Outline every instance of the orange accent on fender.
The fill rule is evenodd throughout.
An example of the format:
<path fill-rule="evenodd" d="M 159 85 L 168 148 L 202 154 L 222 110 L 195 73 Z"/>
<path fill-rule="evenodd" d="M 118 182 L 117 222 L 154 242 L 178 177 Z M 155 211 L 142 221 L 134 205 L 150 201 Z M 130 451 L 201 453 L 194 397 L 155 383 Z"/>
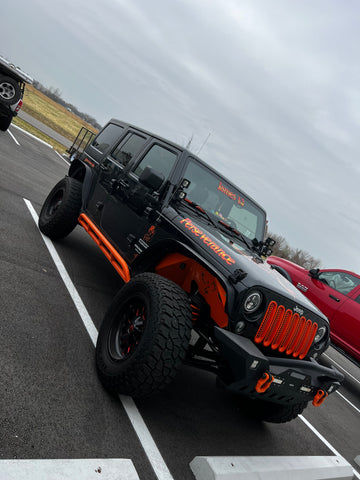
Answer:
<path fill-rule="evenodd" d="M 268 373 L 266 371 L 258 381 L 256 385 L 255 389 L 257 393 L 264 393 L 270 386 L 274 379 L 273 375 L 272 375 Z"/>
<path fill-rule="evenodd" d="M 194 260 L 179 253 L 174 253 L 166 256 L 156 267 L 155 272 L 179 285 L 185 292 L 190 293 L 193 281 L 197 284 L 199 291 L 210 307 L 211 316 L 217 325 L 222 328 L 226 327 L 229 321 L 228 316 L 225 312 L 226 298 L 226 292 L 216 277 Z M 193 320 L 196 321 L 198 314 L 197 309 L 193 307 Z"/>
<path fill-rule="evenodd" d="M 111 244 L 100 231 L 90 219 L 86 215 L 82 213 L 79 217 L 78 222 L 86 231 L 95 242 L 115 269 L 126 283 L 130 280 L 130 274 L 128 266 L 126 262 Z"/>
<path fill-rule="evenodd" d="M 320 406 L 328 395 L 328 393 L 323 390 L 319 389 L 316 394 L 313 400 L 312 404 L 316 407 Z"/>

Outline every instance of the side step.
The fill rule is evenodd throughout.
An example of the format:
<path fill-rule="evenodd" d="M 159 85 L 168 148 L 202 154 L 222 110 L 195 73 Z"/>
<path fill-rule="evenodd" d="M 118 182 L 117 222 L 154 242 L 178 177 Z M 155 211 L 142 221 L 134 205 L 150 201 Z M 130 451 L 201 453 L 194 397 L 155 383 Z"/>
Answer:
<path fill-rule="evenodd" d="M 115 269 L 126 283 L 131 279 L 130 272 L 128 266 L 126 262 L 106 238 L 89 218 L 88 216 L 83 213 L 79 217 L 78 222 L 86 231 L 95 242 Z"/>

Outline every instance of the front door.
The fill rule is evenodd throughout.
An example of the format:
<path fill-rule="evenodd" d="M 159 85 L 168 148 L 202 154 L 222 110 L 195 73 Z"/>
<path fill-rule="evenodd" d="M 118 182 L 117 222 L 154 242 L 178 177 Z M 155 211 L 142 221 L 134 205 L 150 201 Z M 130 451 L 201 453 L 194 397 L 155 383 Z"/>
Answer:
<path fill-rule="evenodd" d="M 99 185 L 106 193 L 106 197 L 101 201 L 100 210 L 100 226 L 106 237 L 110 239 L 119 251 L 126 261 L 130 262 L 138 252 L 136 248 L 138 240 L 142 238 L 149 228 L 151 224 L 148 213 L 146 200 L 146 194 L 151 193 L 139 180 L 141 174 L 148 165 L 163 175 L 164 181 L 159 190 L 160 201 L 166 187 L 166 181 L 175 166 L 176 160 L 180 152 L 174 148 L 157 141 L 152 141 L 139 156 L 139 157 L 130 163 L 128 168 L 121 166 L 114 158 L 107 158 L 103 164 L 103 173 Z"/>

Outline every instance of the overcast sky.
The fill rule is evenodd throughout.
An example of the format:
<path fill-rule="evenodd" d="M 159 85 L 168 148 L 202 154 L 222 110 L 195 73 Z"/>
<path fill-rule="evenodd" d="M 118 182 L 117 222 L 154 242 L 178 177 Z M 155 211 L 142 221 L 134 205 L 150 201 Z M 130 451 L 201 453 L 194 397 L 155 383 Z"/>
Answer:
<path fill-rule="evenodd" d="M 235 182 L 267 210 L 270 230 L 285 237 L 291 247 L 305 250 L 320 260 L 323 268 L 344 268 L 360 273 L 360 257 L 357 249 L 360 236 L 359 194 L 360 162 L 360 2 L 356 0 L 18 0 L 3 0 L 1 8 L 0 53 L 47 87 L 59 88 L 64 99 L 103 124 L 113 117 L 138 125 L 185 146 L 193 135 L 191 149 Z"/>

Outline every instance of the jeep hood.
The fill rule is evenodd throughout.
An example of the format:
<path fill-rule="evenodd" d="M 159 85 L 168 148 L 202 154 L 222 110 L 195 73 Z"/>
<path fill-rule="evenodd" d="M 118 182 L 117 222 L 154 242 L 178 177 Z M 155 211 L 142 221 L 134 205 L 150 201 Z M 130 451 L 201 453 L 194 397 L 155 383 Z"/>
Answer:
<path fill-rule="evenodd" d="M 248 288 L 258 285 L 284 296 L 327 320 L 318 308 L 312 303 L 290 282 L 278 272 L 270 267 L 256 252 L 251 250 L 241 239 L 228 233 L 222 229 L 221 230 L 212 225 L 205 217 L 203 219 L 197 215 L 192 215 L 190 211 L 185 212 L 181 215 L 177 215 L 172 221 L 181 229 L 181 232 L 192 239 L 192 243 L 196 243 L 198 248 L 204 251 L 204 258 L 211 256 L 216 263 L 220 263 L 228 272 L 229 276 L 233 274 L 236 270 L 240 270 L 247 275 L 240 282 Z"/>

